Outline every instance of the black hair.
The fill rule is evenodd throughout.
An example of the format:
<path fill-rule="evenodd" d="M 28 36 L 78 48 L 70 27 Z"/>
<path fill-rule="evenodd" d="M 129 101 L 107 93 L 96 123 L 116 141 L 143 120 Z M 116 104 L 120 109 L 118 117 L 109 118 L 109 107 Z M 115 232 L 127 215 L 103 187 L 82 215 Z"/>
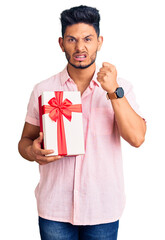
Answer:
<path fill-rule="evenodd" d="M 82 5 L 80 6 L 74 7 L 63 11 L 61 14 L 61 19 L 60 17 L 62 28 L 62 37 L 64 37 L 65 31 L 68 25 L 69 26 L 79 23 L 85 23 L 90 25 L 94 27 L 95 30 L 98 37 L 99 37 L 100 31 L 99 24 L 100 20 L 100 16 L 99 11 L 95 8 Z"/>

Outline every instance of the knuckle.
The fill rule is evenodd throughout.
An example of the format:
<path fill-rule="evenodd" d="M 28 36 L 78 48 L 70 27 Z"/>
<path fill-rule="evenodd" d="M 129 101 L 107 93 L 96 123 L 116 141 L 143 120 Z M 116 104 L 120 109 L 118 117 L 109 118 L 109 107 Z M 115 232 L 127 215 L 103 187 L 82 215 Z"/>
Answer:
<path fill-rule="evenodd" d="M 35 155 L 40 155 L 40 152 L 36 149 L 33 151 Z"/>
<path fill-rule="evenodd" d="M 32 147 L 32 151 L 35 153 L 37 153 L 37 149 L 35 145 L 35 143 L 33 143 Z"/>
<path fill-rule="evenodd" d="M 109 73 L 106 73 L 103 78 L 105 82 L 107 80 L 108 74 Z"/>
<path fill-rule="evenodd" d="M 46 155 L 45 150 L 40 149 L 42 150 L 40 150 L 40 155 L 45 156 Z"/>
<path fill-rule="evenodd" d="M 36 155 L 36 159 L 38 160 L 42 160 L 41 156 L 42 157 L 43 156 L 39 155 Z"/>
<path fill-rule="evenodd" d="M 35 159 L 36 157 L 36 160 L 40 160 L 40 159 L 39 155 L 36 155 Z"/>
<path fill-rule="evenodd" d="M 109 75 L 109 71 L 107 71 L 105 75 L 107 78 Z"/>

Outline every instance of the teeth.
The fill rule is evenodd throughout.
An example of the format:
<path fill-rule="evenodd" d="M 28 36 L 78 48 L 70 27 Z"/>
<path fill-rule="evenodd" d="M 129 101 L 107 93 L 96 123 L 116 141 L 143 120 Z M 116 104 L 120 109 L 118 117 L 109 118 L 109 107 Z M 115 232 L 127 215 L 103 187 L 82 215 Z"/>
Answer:
<path fill-rule="evenodd" d="M 85 58 L 85 56 L 76 56 L 76 58 Z"/>

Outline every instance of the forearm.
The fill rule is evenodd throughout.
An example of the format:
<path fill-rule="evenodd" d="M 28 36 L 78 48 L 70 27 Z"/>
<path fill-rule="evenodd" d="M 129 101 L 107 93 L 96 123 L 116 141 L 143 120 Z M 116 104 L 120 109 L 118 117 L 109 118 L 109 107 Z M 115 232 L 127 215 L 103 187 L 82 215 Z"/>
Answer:
<path fill-rule="evenodd" d="M 32 161 L 34 161 L 34 156 L 32 154 L 31 148 L 33 143 L 33 139 L 32 141 L 31 139 L 27 137 L 23 137 L 20 141 L 18 145 L 18 149 L 21 156 L 27 160 Z"/>
<path fill-rule="evenodd" d="M 132 109 L 127 100 L 125 97 L 122 97 L 124 98 L 111 100 L 115 115 L 115 118 L 118 126 L 119 132 L 122 137 L 123 138 L 133 146 L 135 147 L 139 147 L 144 141 L 145 137 L 146 127 L 145 121 Z"/>
<path fill-rule="evenodd" d="M 18 145 L 18 150 L 22 157 L 30 161 L 35 161 L 41 165 L 47 164 L 51 162 L 53 162 L 63 157 L 61 156 L 52 155 L 54 152 L 54 150 L 48 149 L 42 149 L 43 135 L 42 131 L 41 133 L 39 127 L 28 123 L 26 122 L 24 127 L 21 139 Z"/>

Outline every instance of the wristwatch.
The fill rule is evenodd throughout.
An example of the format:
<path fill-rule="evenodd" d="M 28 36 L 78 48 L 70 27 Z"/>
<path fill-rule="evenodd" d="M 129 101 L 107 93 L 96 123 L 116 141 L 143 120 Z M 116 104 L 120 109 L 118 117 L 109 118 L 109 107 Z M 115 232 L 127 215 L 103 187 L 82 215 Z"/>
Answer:
<path fill-rule="evenodd" d="M 124 96 L 124 91 L 122 87 L 118 87 L 115 91 L 116 92 L 109 94 L 111 93 L 107 93 L 107 98 L 108 100 L 111 99 L 109 100 L 121 98 Z"/>

